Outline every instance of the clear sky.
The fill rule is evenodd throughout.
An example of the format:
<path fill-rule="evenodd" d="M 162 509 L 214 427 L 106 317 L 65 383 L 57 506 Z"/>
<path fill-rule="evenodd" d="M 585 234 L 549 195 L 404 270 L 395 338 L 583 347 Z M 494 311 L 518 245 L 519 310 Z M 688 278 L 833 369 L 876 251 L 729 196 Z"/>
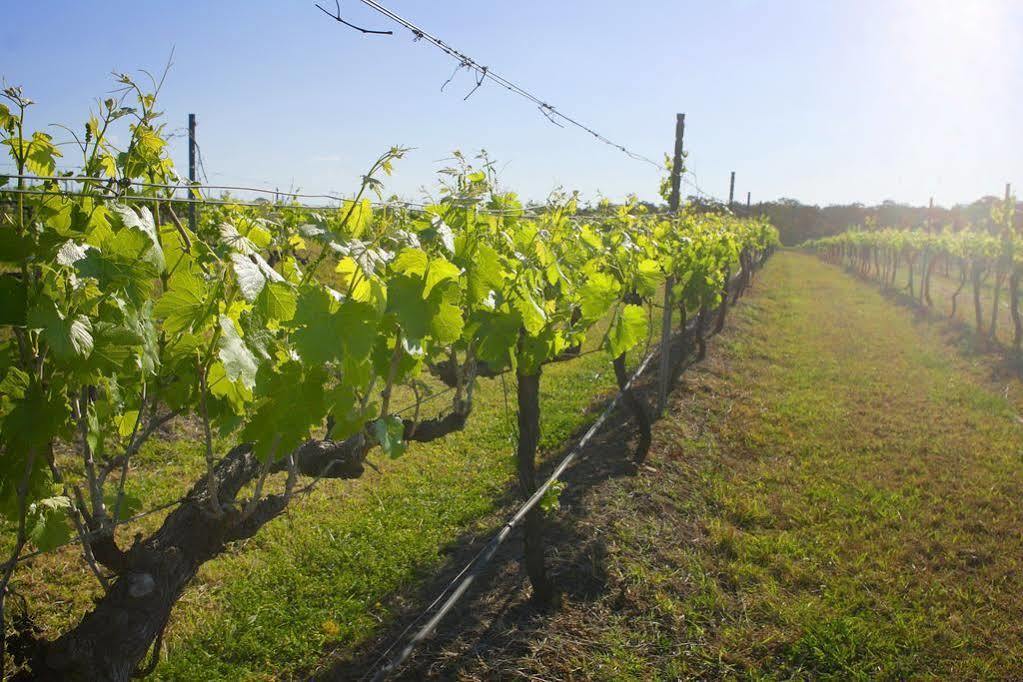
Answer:
<path fill-rule="evenodd" d="M 710 194 L 727 195 L 729 170 L 737 171 L 737 197 L 751 191 L 755 200 L 791 197 L 810 203 L 898 201 L 949 204 L 1001 192 L 1007 180 L 1023 187 L 1023 3 L 1018 0 L 862 0 L 684 1 L 383 0 L 384 4 L 612 139 L 656 160 L 671 149 L 675 112 L 687 113 L 686 147 L 700 186 Z M 463 71 L 441 92 L 454 61 L 352 0 L 341 3 L 345 17 L 367 27 L 397 29 L 394 36 L 365 36 L 335 23 L 305 0 L 36 2 L 6 0 L 0 32 L 0 76 L 39 102 L 30 114 L 37 127 L 54 122 L 82 126 L 94 99 L 113 88 L 110 71 L 161 70 L 173 46 L 177 53 L 161 99 L 171 130 L 183 128 L 189 111 L 198 114 L 198 134 L 209 180 L 350 193 L 373 158 L 394 143 L 417 148 L 398 167 L 386 190 L 413 199 L 453 149 L 487 149 L 500 163 L 503 184 L 527 198 L 540 199 L 556 186 L 619 198 L 630 192 L 654 199 L 660 173 L 574 130 L 555 127 L 528 103 L 489 83 L 463 102 L 474 81 Z M 178 136 L 171 146 L 180 170 L 186 170 L 184 140 Z"/>

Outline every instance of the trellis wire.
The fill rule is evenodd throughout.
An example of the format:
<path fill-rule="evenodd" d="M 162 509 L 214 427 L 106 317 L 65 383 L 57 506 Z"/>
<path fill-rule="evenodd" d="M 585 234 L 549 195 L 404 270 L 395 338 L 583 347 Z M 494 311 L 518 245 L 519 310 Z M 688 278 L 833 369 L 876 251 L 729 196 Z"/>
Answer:
<path fill-rule="evenodd" d="M 225 185 L 148 183 L 139 181 L 126 181 L 126 185 L 177 190 L 201 190 L 220 189 L 272 194 L 282 197 L 299 198 L 322 198 L 340 202 L 336 205 L 316 205 L 297 203 L 281 203 L 224 198 L 165 197 L 135 194 L 114 193 L 101 195 L 75 190 L 63 190 L 32 187 L 26 188 L 0 187 L 0 194 L 13 194 L 45 196 L 96 197 L 106 199 L 139 202 L 150 202 L 155 201 L 186 204 L 262 208 L 276 210 L 336 211 L 349 208 L 343 203 L 351 200 L 340 196 L 325 194 L 304 194 L 261 188 Z M 116 179 L 87 176 L 53 176 L 6 174 L 0 173 L 1 177 L 43 182 L 53 181 L 90 182 L 118 185 Z M 368 202 L 370 206 L 380 209 L 404 209 L 414 213 L 434 215 L 429 209 L 433 206 L 448 206 L 444 204 L 427 204 L 401 200 L 396 201 Z M 542 216 L 531 209 L 515 209 L 499 210 L 477 207 L 476 212 L 483 215 L 512 216 L 535 219 Z M 645 214 L 650 217 L 671 216 L 668 212 L 653 211 Z M 594 216 L 587 214 L 569 216 L 576 220 L 585 220 Z M 697 189 L 705 197 L 720 202 L 717 198 Z"/>
<path fill-rule="evenodd" d="M 339 205 L 317 205 L 252 201 L 237 199 L 216 199 L 200 197 L 163 197 L 113 192 L 107 195 L 99 195 L 78 191 L 67 191 L 32 188 L 12 188 L 0 187 L 0 193 L 35 195 L 90 197 L 102 196 L 102 198 L 132 201 L 166 201 L 175 203 L 241 206 L 280 209 L 309 210 L 342 210 L 348 208 L 344 203 L 351 200 L 338 195 L 324 194 L 307 194 L 253 187 L 223 185 L 150 183 L 130 180 L 122 184 L 132 186 L 175 190 L 205 190 L 240 191 L 275 195 L 279 197 L 321 199 L 339 202 Z M 90 176 L 48 176 L 38 175 L 0 174 L 4 177 L 44 182 L 49 181 L 93 182 L 98 184 L 122 186 L 116 179 Z M 372 207 L 390 209 L 402 208 L 415 212 L 428 213 L 431 205 L 408 201 L 368 202 Z M 540 215 L 528 209 L 515 209 L 499 210 L 476 207 L 477 212 L 485 215 L 516 216 L 535 218 Z"/>
<path fill-rule="evenodd" d="M 409 30 L 417 40 L 424 40 L 458 61 L 458 68 L 467 68 L 476 73 L 476 86 L 466 98 L 478 89 L 484 80 L 488 80 L 525 99 L 536 105 L 541 113 L 553 123 L 560 126 L 559 120 L 592 135 L 597 140 L 622 152 L 631 158 L 660 168 L 664 166 L 647 157 L 632 151 L 620 144 L 609 139 L 592 128 L 565 114 L 539 97 L 508 79 L 496 73 L 489 67 L 482 64 L 384 6 L 374 0 L 360 0 L 367 6 Z"/>

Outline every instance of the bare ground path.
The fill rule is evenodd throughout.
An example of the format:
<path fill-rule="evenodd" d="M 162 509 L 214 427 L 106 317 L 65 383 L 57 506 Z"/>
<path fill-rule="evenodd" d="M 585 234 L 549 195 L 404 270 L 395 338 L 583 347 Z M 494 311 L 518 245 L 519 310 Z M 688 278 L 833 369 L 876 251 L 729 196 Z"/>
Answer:
<path fill-rule="evenodd" d="M 524 578 L 509 560 L 405 672 L 407 679 L 632 679 L 725 678 L 776 679 L 1023 679 L 1023 427 L 1018 416 L 1023 390 L 1018 380 L 1001 377 L 991 356 L 961 356 L 949 342 L 950 329 L 884 297 L 875 287 L 802 253 L 780 253 L 771 260 L 702 363 L 690 370 L 674 397 L 671 416 L 657 424 L 649 468 L 637 474 L 597 467 L 572 482 L 556 520 L 551 561 L 564 595 L 551 614 L 538 615 L 525 602 Z M 607 462 L 621 458 L 624 444 L 608 441 Z"/>

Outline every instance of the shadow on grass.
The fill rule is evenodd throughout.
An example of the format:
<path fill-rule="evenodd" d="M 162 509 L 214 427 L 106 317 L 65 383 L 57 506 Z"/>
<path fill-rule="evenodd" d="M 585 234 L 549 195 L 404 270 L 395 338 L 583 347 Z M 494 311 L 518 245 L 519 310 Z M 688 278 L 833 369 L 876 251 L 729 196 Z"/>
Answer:
<path fill-rule="evenodd" d="M 845 266 L 845 272 L 874 286 L 888 300 L 912 312 L 916 321 L 936 326 L 944 342 L 953 347 L 964 357 L 984 357 L 992 367 L 992 380 L 1011 379 L 1023 379 L 1023 353 L 985 334 L 978 333 L 977 329 L 969 323 L 954 317 L 950 317 L 920 302 L 919 298 L 908 294 L 905 287 L 886 285 L 854 268 Z M 973 303 L 968 291 L 964 289 L 959 306 L 972 307 Z"/>
<path fill-rule="evenodd" d="M 631 461 L 638 433 L 631 415 L 620 404 L 561 479 L 567 484 L 560 497 L 561 509 L 547 520 L 545 532 L 548 575 L 557 592 L 552 605 L 545 612 L 532 604 L 528 580 L 520 565 L 523 549 L 522 531 L 517 529 L 498 551 L 476 583 L 440 624 L 432 636 L 411 656 L 395 679 L 414 680 L 428 678 L 455 679 L 469 663 L 495 649 L 510 654 L 508 633 L 521 645 L 529 639 L 521 635 L 542 630 L 547 616 L 556 611 L 564 600 L 575 602 L 594 600 L 605 592 L 607 548 L 602 528 L 594 527 L 585 499 L 588 493 L 605 481 L 636 474 L 638 467 Z M 447 546 L 448 557 L 441 567 L 429 567 L 417 578 L 415 587 L 391 596 L 389 610 L 398 614 L 379 636 L 355 650 L 339 649 L 325 653 L 332 659 L 328 668 L 310 678 L 319 681 L 356 680 L 372 676 L 388 656 L 396 652 L 433 612 L 419 619 L 420 614 L 492 537 L 522 500 L 516 486 L 510 484 L 498 501 L 498 511 L 490 519 L 485 530 L 465 533 Z M 697 361 L 691 330 L 674 335 L 670 348 L 674 390 L 684 370 Z M 633 389 L 650 411 L 656 403 L 658 353 Z M 589 426 L 583 426 L 572 436 L 562 450 L 546 456 L 537 478 L 544 479 Z M 596 415 L 607 405 L 608 394 L 592 402 L 588 412 Z"/>

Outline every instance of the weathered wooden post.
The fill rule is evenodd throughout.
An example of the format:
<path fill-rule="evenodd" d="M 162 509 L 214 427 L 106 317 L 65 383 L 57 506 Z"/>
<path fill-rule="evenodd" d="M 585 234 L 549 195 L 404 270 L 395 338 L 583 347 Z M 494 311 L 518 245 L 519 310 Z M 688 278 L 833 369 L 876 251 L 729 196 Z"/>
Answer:
<path fill-rule="evenodd" d="M 662 416 L 666 407 L 667 396 L 670 377 L 670 347 L 672 322 L 674 277 L 670 275 L 666 278 L 665 286 L 662 316 L 661 349 L 657 414 Z M 683 149 L 683 141 L 685 125 L 685 113 L 678 113 L 676 117 L 675 140 L 671 178 L 671 192 L 669 196 L 669 210 L 673 216 L 677 214 L 680 202 L 680 192 Z"/>

